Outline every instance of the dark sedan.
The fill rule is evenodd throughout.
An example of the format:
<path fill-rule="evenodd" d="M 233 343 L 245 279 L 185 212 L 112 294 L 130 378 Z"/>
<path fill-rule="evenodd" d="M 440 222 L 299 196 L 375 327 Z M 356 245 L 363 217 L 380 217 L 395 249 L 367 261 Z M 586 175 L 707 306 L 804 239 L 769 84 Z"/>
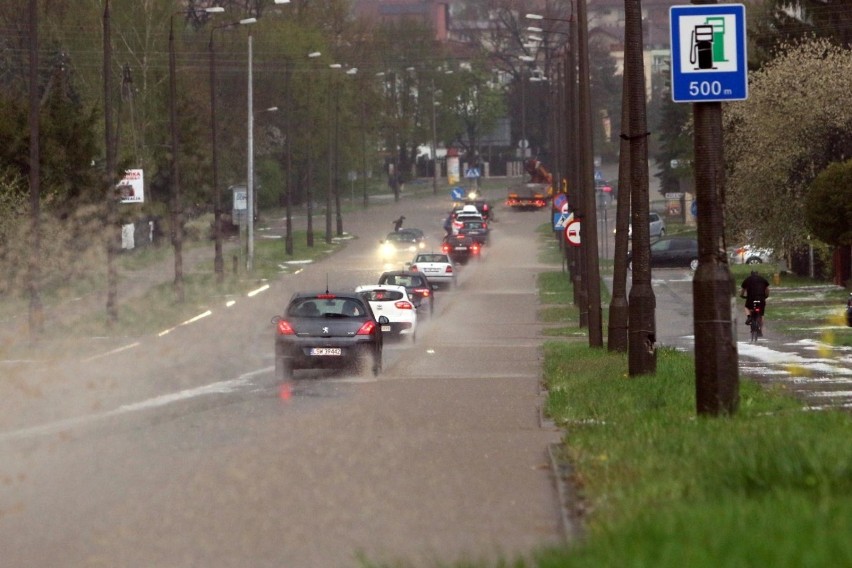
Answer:
<path fill-rule="evenodd" d="M 418 310 L 427 309 L 430 315 L 434 312 L 434 300 L 433 287 L 424 274 L 418 272 L 406 271 L 390 271 L 382 273 L 378 281 L 378 285 L 396 285 L 405 287 L 413 303 Z"/>
<path fill-rule="evenodd" d="M 460 227 L 457 234 L 468 236 L 481 245 L 485 245 L 488 243 L 490 232 L 487 221 L 464 221 L 461 228 Z"/>
<path fill-rule="evenodd" d="M 696 238 L 684 237 L 663 237 L 650 245 L 650 268 L 681 267 L 690 268 L 694 271 L 698 267 L 698 247 Z M 632 270 L 632 250 L 627 257 L 627 267 Z"/>
<path fill-rule="evenodd" d="M 482 246 L 471 237 L 461 234 L 446 236 L 442 244 L 442 252 L 448 255 L 454 263 L 465 264 L 472 258 L 478 258 Z"/>
<path fill-rule="evenodd" d="M 371 373 L 375 376 L 381 372 L 382 364 L 383 337 L 379 323 L 387 323 L 388 319 L 382 315 L 377 322 L 365 296 L 355 292 L 300 292 L 293 295 L 284 316 L 275 316 L 272 320 L 276 327 L 275 338 L 275 373 L 278 380 L 291 379 L 296 369 L 309 368 L 354 368 L 364 374 Z"/>

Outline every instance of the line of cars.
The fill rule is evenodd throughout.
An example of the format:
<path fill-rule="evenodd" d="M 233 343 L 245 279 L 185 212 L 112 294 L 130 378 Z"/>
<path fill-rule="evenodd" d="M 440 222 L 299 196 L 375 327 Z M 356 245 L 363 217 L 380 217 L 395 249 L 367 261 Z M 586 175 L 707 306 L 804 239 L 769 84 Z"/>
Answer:
<path fill-rule="evenodd" d="M 298 292 L 292 296 L 283 314 L 271 318 L 275 328 L 274 353 L 276 380 L 290 380 L 297 369 L 353 369 L 360 374 L 376 376 L 381 373 L 385 335 L 394 336 L 412 343 L 416 341 L 418 317 L 433 316 L 435 309 L 435 290 L 439 287 L 455 287 L 457 280 L 456 260 L 464 257 L 463 263 L 489 240 L 487 222 L 478 209 L 475 218 L 470 210 L 462 209 L 463 215 L 451 215 L 452 220 L 462 217 L 442 244 L 442 251 L 426 251 L 426 239 L 422 230 L 410 228 L 400 229 L 389 234 L 380 243 L 380 255 L 383 261 L 396 261 L 402 258 L 410 258 L 405 269 L 383 271 L 376 284 L 363 284 L 350 291 Z M 460 249 L 462 240 L 469 245 L 466 257 Z M 488 218 L 493 218 L 487 206 Z"/>
<path fill-rule="evenodd" d="M 297 369 L 353 369 L 360 374 L 376 376 L 381 373 L 385 336 L 393 336 L 414 343 L 416 339 L 418 312 L 430 315 L 434 313 L 434 287 L 424 275 L 409 271 L 391 271 L 381 274 L 378 284 L 363 284 L 350 291 L 297 292 L 292 297 L 283 315 L 273 317 L 272 321 L 275 326 L 274 356 L 276 380 L 292 379 Z"/>

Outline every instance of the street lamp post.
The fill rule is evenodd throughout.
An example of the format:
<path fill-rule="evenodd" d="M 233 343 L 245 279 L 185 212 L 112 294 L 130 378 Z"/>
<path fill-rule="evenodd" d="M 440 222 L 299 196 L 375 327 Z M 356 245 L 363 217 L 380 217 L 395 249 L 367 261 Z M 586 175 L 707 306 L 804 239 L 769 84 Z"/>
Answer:
<path fill-rule="evenodd" d="M 528 65 L 536 59 L 532 56 L 527 55 L 523 55 L 518 57 L 524 63 L 522 67 L 521 78 L 521 140 L 520 144 L 522 153 L 522 158 L 526 159 L 526 151 L 528 144 L 526 137 L 526 87 L 527 73 L 526 73 Z"/>
<path fill-rule="evenodd" d="M 247 108 L 247 187 L 247 251 L 246 268 L 249 273 L 253 270 L 254 248 L 254 218 L 255 208 L 254 185 L 254 159 L 253 136 L 253 37 L 250 31 L 248 37 Z M 274 0 L 274 4 L 288 4 L 291 0 Z"/>
<path fill-rule="evenodd" d="M 333 137 L 334 125 L 332 122 L 333 114 L 332 79 L 334 70 L 329 73 L 328 87 L 329 97 L 329 112 L 328 155 L 329 161 L 328 166 L 329 174 L 328 187 L 326 195 L 325 228 L 325 240 L 327 244 L 331 244 L 332 240 L 332 195 L 336 186 L 334 179 L 335 171 L 335 158 L 334 154 L 335 146 Z M 341 69 L 342 65 L 338 63 L 333 63 L 328 65 L 331 70 Z"/>
<path fill-rule="evenodd" d="M 432 102 L 432 111 L 431 115 L 432 123 L 432 140 L 431 149 L 433 164 L 433 177 L 432 181 L 433 187 L 433 195 L 437 195 L 438 191 L 438 179 L 439 175 L 438 171 L 437 146 L 437 129 L 436 108 L 438 104 L 436 97 L 436 93 L 434 77 L 431 80 Z"/>
<path fill-rule="evenodd" d="M 215 195 L 214 210 L 214 269 L 217 280 L 220 284 L 224 278 L 223 235 L 221 218 L 222 214 L 222 193 L 218 178 L 218 125 L 216 107 L 216 53 L 213 38 L 213 34 L 216 30 L 255 23 L 256 18 L 248 18 L 226 24 L 214 26 L 211 30 L 208 46 L 210 67 L 210 85 L 211 129 L 213 190 Z"/>
<path fill-rule="evenodd" d="M 314 247 L 313 216 L 313 153 L 313 128 L 307 128 L 309 144 L 308 142 L 307 163 L 307 188 L 306 192 L 307 208 L 307 247 Z M 313 97 L 309 95 L 307 99 L 308 103 L 308 108 L 306 113 L 309 121 L 311 118 L 311 105 Z M 307 57 L 311 59 L 317 58 L 321 56 L 321 52 L 316 51 L 308 53 Z"/>
<path fill-rule="evenodd" d="M 176 61 L 174 42 L 174 28 L 173 24 L 175 15 L 191 13 L 195 10 L 183 10 L 175 12 L 170 16 L 169 39 L 169 107 L 171 142 L 171 163 L 172 209 L 172 240 L 175 256 L 175 268 L 174 289 L 178 303 L 184 301 L 183 270 L 182 247 L 183 241 L 183 217 L 179 177 L 179 139 L 177 125 L 176 101 L 177 97 L 176 78 Z M 224 8 L 218 7 L 212 7 L 201 10 L 208 13 L 219 13 L 224 12 Z"/>

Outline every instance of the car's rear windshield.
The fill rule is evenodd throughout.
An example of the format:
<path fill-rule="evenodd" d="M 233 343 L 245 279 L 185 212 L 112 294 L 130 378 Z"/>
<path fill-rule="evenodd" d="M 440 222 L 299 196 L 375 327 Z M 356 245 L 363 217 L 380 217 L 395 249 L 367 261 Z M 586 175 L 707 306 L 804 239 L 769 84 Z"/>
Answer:
<path fill-rule="evenodd" d="M 446 255 L 440 254 L 423 254 L 416 257 L 415 262 L 434 263 L 447 263 L 448 261 Z"/>
<path fill-rule="evenodd" d="M 384 290 L 378 289 L 376 290 L 371 290 L 363 292 L 364 296 L 370 301 L 378 302 L 391 301 L 396 301 L 401 299 L 404 297 L 403 293 L 397 290 Z"/>
<path fill-rule="evenodd" d="M 380 284 L 396 285 L 403 286 L 408 288 L 423 285 L 423 281 L 421 277 L 410 275 L 388 275 L 380 279 Z"/>
<path fill-rule="evenodd" d="M 367 313 L 364 304 L 358 299 L 346 297 L 331 297 L 327 298 L 315 297 L 305 297 L 295 299 L 288 308 L 288 315 L 292 317 L 320 318 L 333 317 L 361 317 Z"/>

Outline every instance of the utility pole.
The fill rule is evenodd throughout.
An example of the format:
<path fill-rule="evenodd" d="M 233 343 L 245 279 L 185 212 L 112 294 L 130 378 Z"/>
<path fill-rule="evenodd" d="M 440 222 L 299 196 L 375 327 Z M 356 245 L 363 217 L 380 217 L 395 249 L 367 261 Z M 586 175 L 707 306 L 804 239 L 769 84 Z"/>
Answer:
<path fill-rule="evenodd" d="M 627 76 L 629 104 L 629 128 L 626 135 L 629 143 L 632 235 L 632 285 L 629 296 L 628 366 L 630 376 L 655 373 L 656 367 L 655 299 L 651 283 L 648 178 L 648 157 L 645 94 L 641 12 L 641 0 L 625 0 L 625 72 Z"/>
<path fill-rule="evenodd" d="M 623 74 L 622 89 L 622 108 L 621 117 L 622 133 L 620 139 L 618 180 L 618 196 L 616 214 L 616 229 L 614 246 L 612 295 L 610 304 L 607 347 L 609 351 L 628 352 L 629 306 L 626 287 L 627 271 L 628 228 L 631 202 L 630 163 L 630 119 L 629 107 L 630 103 L 628 74 L 625 70 Z"/>
<path fill-rule="evenodd" d="M 585 276 L 588 312 L 588 337 L 590 347 L 603 347 L 599 261 L 598 256 L 598 239 L 595 190 L 594 186 L 593 137 L 591 125 L 592 116 L 590 90 L 590 70 L 588 46 L 588 24 L 586 0 L 577 0 L 579 76 L 580 83 L 579 92 L 580 134 L 580 183 L 583 193 L 583 209 L 581 223 L 581 251 L 584 251 Z"/>
<path fill-rule="evenodd" d="M 116 166 L 116 153 L 112 122 L 113 113 L 112 106 L 112 76 L 111 72 L 112 60 L 110 10 L 110 1 L 106 0 L 103 17 L 103 44 L 104 130 L 106 162 L 105 167 L 106 195 L 106 228 L 107 276 L 107 321 L 110 326 L 114 325 L 118 319 L 117 297 L 118 279 L 116 264 L 118 245 L 117 199 L 115 174 Z"/>
<path fill-rule="evenodd" d="M 31 342 L 43 332 L 44 319 L 43 308 L 40 295 L 41 263 L 40 189 L 40 145 L 39 112 L 40 108 L 38 82 L 38 0 L 29 0 L 29 60 L 30 64 L 29 81 L 29 120 L 30 150 L 29 154 L 30 166 L 29 184 L 31 244 L 28 271 L 29 305 L 28 320 Z"/>

